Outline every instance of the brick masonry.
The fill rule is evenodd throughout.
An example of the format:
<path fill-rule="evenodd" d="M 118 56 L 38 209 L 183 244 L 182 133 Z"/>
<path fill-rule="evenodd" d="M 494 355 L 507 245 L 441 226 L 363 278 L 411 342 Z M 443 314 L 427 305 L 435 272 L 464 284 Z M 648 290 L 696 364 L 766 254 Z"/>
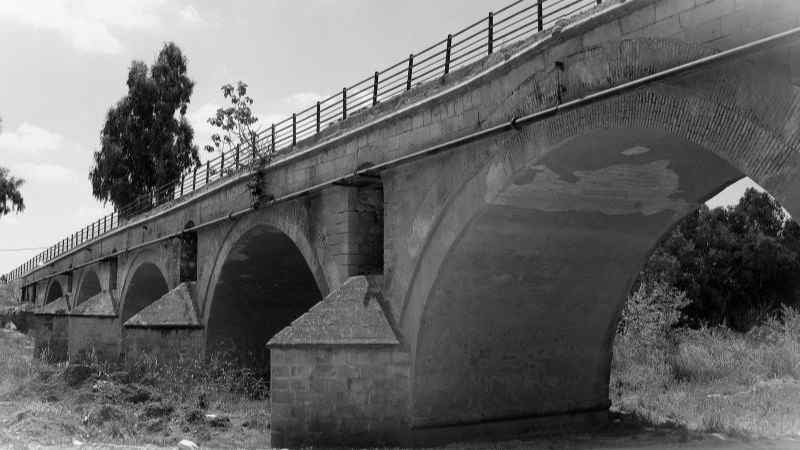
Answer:
<path fill-rule="evenodd" d="M 516 131 L 380 172 L 380 183 L 328 187 L 320 192 L 258 210 L 239 219 L 221 222 L 198 233 L 198 311 L 207 324 L 217 274 L 236 238 L 260 223 L 275 227 L 296 242 L 324 294 L 335 292 L 352 274 L 383 273 L 381 310 L 399 341 L 399 346 L 316 342 L 276 348 L 272 353 L 274 442 L 347 442 L 347 436 L 359 436 L 359 442 L 400 439 L 402 426 L 431 425 L 437 417 L 413 417 L 414 393 L 418 338 L 425 317 L 426 303 L 444 263 L 470 224 L 479 220 L 488 200 L 519 180 L 537 177 L 528 170 L 570 141 L 605 130 L 648 129 L 681 139 L 713 157 L 718 185 L 729 178 L 728 168 L 755 178 L 793 212 L 800 211 L 799 98 L 796 86 L 800 80 L 798 45 L 794 45 L 709 66 L 549 118 Z M 298 145 L 294 155 L 267 168 L 265 190 L 275 198 L 290 194 L 417 151 L 659 71 L 800 25 L 800 4 L 794 0 L 634 0 L 625 2 L 609 1 L 592 13 L 558 26 L 558 30 L 494 55 L 349 119 Z M 91 243 L 91 251 L 79 251 L 39 270 L 25 281 L 37 281 L 37 304 L 43 304 L 48 276 L 96 258 L 181 230 L 187 223 L 221 219 L 251 204 L 244 178 L 217 191 L 203 190 L 175 207 L 162 207 L 148 215 L 163 214 L 144 227 L 137 226 Z M 607 343 L 583 347 L 563 337 L 559 344 L 595 365 L 589 381 L 572 377 L 576 390 L 565 403 L 551 398 L 553 408 L 601 407 L 607 400 Z M 171 288 L 177 283 L 179 244 L 165 241 L 119 257 L 118 288 L 121 303 L 131 273 L 144 261 L 157 264 Z M 125 329 L 136 348 L 155 348 L 172 339 L 176 348 L 188 351 L 204 346 L 202 330 L 142 329 Z M 50 316 L 35 327 L 40 341 L 60 346 L 65 320 Z M 582 261 L 566 259 L 564 252 L 542 253 L 541 268 L 562 274 Z M 613 327 L 610 307 L 591 331 L 600 342 Z M 670 210 L 662 226 L 703 196 L 684 193 L 683 205 Z M 554 315 L 538 332 L 547 334 L 565 322 Z M 109 284 L 104 262 L 83 270 L 99 270 L 104 288 Z M 592 224 L 568 215 L 563 223 L 587 228 Z M 627 278 L 616 273 L 612 284 L 622 293 Z M 550 383 L 569 378 L 554 371 L 541 378 Z M 654 226 L 636 245 L 657 237 L 659 228 Z M 629 180 L 618 185 L 621 192 L 637 184 Z M 564 226 L 553 229 L 552 236 L 561 238 Z M 652 215 L 640 205 L 634 215 Z M 627 231 L 636 232 L 631 222 L 624 224 Z M 602 290 L 586 292 L 588 299 Z M 565 290 L 578 283 L 563 283 Z"/>
<path fill-rule="evenodd" d="M 270 397 L 272 440 L 272 446 L 297 446 L 324 443 L 330 445 L 378 445 L 403 441 L 407 434 L 409 374 L 410 368 L 409 355 L 397 346 L 381 346 L 359 345 L 337 346 L 316 345 L 302 348 L 276 348 L 271 351 L 271 393 Z"/>

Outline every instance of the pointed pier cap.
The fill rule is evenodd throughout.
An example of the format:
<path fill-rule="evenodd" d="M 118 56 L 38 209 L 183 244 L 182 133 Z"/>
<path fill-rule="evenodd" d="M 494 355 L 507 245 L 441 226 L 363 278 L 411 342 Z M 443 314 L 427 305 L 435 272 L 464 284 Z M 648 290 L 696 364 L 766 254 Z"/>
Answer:
<path fill-rule="evenodd" d="M 108 291 L 102 291 L 74 307 L 70 314 L 78 316 L 97 317 L 107 317 L 112 318 L 117 317 L 117 313 L 114 300 L 111 293 Z"/>
<path fill-rule="evenodd" d="M 38 311 L 35 311 L 35 314 L 40 315 L 67 315 L 69 312 L 69 307 L 68 302 L 66 296 L 61 296 L 50 302 L 41 307 Z"/>
<path fill-rule="evenodd" d="M 129 318 L 124 324 L 125 327 L 150 328 L 201 328 L 202 324 L 198 318 L 192 293 L 193 283 L 184 282 Z"/>
<path fill-rule="evenodd" d="M 380 304 L 382 300 L 382 276 L 354 276 L 345 281 L 342 286 L 330 294 L 304 314 L 278 333 L 268 342 L 267 347 L 278 347 L 318 345 L 362 345 L 389 346 L 398 345 L 399 341 L 389 323 Z"/>

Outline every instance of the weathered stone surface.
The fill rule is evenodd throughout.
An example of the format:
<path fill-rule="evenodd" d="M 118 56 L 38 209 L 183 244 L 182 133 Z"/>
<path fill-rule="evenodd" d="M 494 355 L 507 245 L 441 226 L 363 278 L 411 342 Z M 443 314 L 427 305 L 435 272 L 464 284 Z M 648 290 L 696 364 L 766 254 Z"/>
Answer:
<path fill-rule="evenodd" d="M 102 291 L 74 307 L 69 314 L 74 315 L 100 317 L 116 317 L 117 315 L 114 300 L 111 293 L 107 291 Z"/>
<path fill-rule="evenodd" d="M 190 283 L 182 283 L 175 288 L 134 315 L 124 323 L 124 327 L 201 327 L 202 325 L 198 318 L 191 292 Z"/>
<path fill-rule="evenodd" d="M 36 310 L 36 314 L 43 315 L 67 315 L 69 312 L 69 306 L 67 298 L 64 295 L 46 304 L 37 311 Z"/>
<path fill-rule="evenodd" d="M 342 286 L 315 305 L 306 313 L 278 333 L 268 342 L 268 346 L 327 345 L 398 345 L 399 341 L 384 315 L 381 305 L 382 297 L 381 290 L 382 276 L 356 276 L 348 279 Z"/>

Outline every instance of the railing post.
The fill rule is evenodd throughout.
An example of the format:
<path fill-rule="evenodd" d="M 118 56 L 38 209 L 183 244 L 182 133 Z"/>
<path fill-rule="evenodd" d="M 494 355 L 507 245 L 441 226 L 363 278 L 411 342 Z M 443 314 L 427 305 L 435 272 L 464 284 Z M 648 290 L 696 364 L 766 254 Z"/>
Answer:
<path fill-rule="evenodd" d="M 445 67 L 444 65 L 444 75 L 447 75 L 449 73 L 451 56 L 452 38 L 452 34 L 448 34 L 446 42 Z"/>
<path fill-rule="evenodd" d="M 108 216 L 104 216 L 103 221 L 103 233 L 106 233 L 108 230 L 108 226 L 107 222 Z"/>
<path fill-rule="evenodd" d="M 342 120 L 345 120 L 347 117 L 347 92 L 346 87 L 342 89 Z"/>
<path fill-rule="evenodd" d="M 492 54 L 493 52 L 493 42 L 494 38 L 493 25 L 493 13 L 489 11 L 488 18 L 488 54 Z"/>
<path fill-rule="evenodd" d="M 296 113 L 292 113 L 292 146 L 296 146 Z"/>
<path fill-rule="evenodd" d="M 271 126 L 271 152 L 275 152 L 275 125 L 274 122 Z"/>
<path fill-rule="evenodd" d="M 320 131 L 321 109 L 321 106 L 319 101 L 317 101 L 316 104 L 316 133 L 318 134 Z"/>
<path fill-rule="evenodd" d="M 542 32 L 543 28 L 543 0 L 537 0 L 537 23 L 538 31 Z"/>
<path fill-rule="evenodd" d="M 240 152 L 240 148 L 237 144 L 237 146 L 235 150 L 235 169 L 238 170 L 239 166 Z"/>
<path fill-rule="evenodd" d="M 410 54 L 408 59 L 407 80 L 406 86 L 406 90 L 410 90 L 411 88 L 412 77 L 413 67 L 413 54 Z"/>
<path fill-rule="evenodd" d="M 225 155 L 225 151 L 221 152 L 220 174 L 220 178 L 222 178 L 224 171 Z"/>
<path fill-rule="evenodd" d="M 209 183 L 210 171 L 210 160 L 207 161 L 206 170 L 206 177 L 205 184 L 207 184 Z"/>
<path fill-rule="evenodd" d="M 379 72 L 375 71 L 374 75 L 373 84 L 373 94 L 372 105 L 374 106 L 377 104 L 378 94 Z"/>
<path fill-rule="evenodd" d="M 196 165 L 193 170 L 192 187 L 192 191 L 196 190 L 196 186 L 197 172 L 198 166 Z"/>
<path fill-rule="evenodd" d="M 181 177 L 180 196 L 182 197 L 184 194 L 185 174 L 185 172 Z"/>

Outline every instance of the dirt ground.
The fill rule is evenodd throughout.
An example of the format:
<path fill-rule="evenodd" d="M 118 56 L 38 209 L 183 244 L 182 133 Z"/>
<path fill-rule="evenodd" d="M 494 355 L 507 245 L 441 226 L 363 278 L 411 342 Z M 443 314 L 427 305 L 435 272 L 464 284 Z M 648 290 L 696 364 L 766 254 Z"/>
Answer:
<path fill-rule="evenodd" d="M 124 373 L 100 374 L 85 370 L 45 364 L 33 359 L 33 343 L 29 337 L 12 330 L 0 328 L 0 448 L 175 448 L 181 440 L 188 439 L 204 448 L 269 448 L 267 401 L 246 401 L 241 398 L 178 398 L 141 379 L 126 379 Z M 789 439 L 752 441 L 718 435 L 701 434 L 674 427 L 650 427 L 637 422 L 631 415 L 618 414 L 608 426 L 597 432 L 554 437 L 534 437 L 495 443 L 457 443 L 437 448 L 460 449 L 653 449 L 800 449 L 800 440 Z"/>

